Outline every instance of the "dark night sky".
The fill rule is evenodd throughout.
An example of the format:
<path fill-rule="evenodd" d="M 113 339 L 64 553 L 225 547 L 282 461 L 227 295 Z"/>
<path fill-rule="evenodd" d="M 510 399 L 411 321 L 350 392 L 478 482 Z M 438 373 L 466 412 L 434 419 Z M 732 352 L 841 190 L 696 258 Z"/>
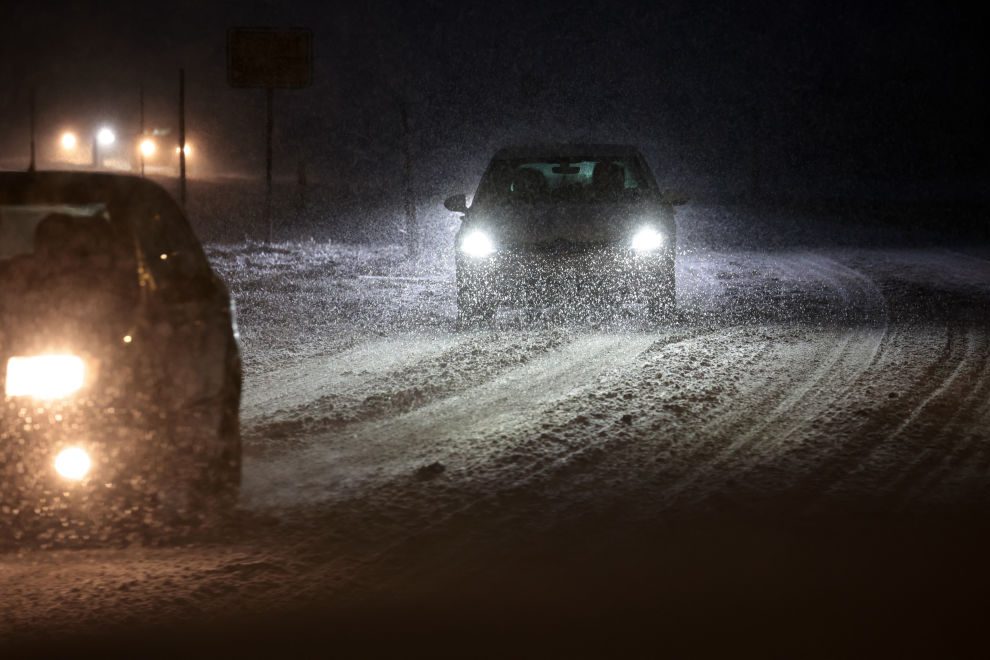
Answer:
<path fill-rule="evenodd" d="M 54 135 L 63 125 L 137 122 L 138 85 L 147 88 L 149 123 L 173 125 L 178 66 L 186 66 L 189 80 L 189 131 L 222 170 L 262 172 L 264 104 L 262 91 L 228 89 L 225 72 L 225 32 L 233 25 L 303 26 L 314 30 L 317 60 L 314 87 L 277 95 L 276 169 L 289 174 L 304 159 L 316 178 L 392 177 L 398 166 L 398 97 L 409 102 L 421 186 L 460 189 L 475 181 L 491 151 L 500 144 L 537 140 L 629 141 L 642 145 L 662 178 L 724 188 L 749 175 L 756 154 L 767 186 L 824 186 L 852 181 L 922 185 L 980 181 L 987 175 L 987 56 L 977 16 L 921 3 L 873 7 L 859 3 L 614 3 L 420 3 L 182 2 L 156 4 L 129 2 L 5 2 L 0 53 L 0 149 L 7 158 L 25 154 L 27 91 L 31 81 L 38 85 L 40 137 Z"/>

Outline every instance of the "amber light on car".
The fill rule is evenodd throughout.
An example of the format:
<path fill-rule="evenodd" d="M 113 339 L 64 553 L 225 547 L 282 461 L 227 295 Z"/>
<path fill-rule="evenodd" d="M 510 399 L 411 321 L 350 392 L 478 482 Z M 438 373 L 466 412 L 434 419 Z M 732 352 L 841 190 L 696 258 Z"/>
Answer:
<path fill-rule="evenodd" d="M 79 447 L 69 447 L 59 452 L 56 456 L 54 462 L 54 467 L 57 473 L 62 477 L 71 481 L 79 481 L 85 478 L 89 473 L 92 466 L 92 459 L 87 451 Z"/>
<path fill-rule="evenodd" d="M 51 355 L 19 356 L 9 358 L 6 367 L 5 395 L 9 397 L 28 397 L 40 400 L 52 400 L 68 397 L 82 388 L 85 382 L 86 370 L 83 360 L 77 356 L 69 354 L 49 354 Z"/>

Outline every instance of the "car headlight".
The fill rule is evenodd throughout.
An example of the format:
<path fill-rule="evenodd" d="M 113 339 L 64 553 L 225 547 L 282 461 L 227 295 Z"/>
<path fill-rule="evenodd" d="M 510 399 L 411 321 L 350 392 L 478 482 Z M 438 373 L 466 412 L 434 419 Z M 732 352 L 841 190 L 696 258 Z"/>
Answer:
<path fill-rule="evenodd" d="M 656 250 L 663 246 L 664 242 L 664 235 L 652 227 L 643 227 L 636 232 L 633 237 L 631 243 L 631 248 L 636 252 L 642 253 Z"/>
<path fill-rule="evenodd" d="M 70 447 L 59 452 L 56 456 L 54 462 L 54 468 L 59 475 L 68 480 L 75 481 L 83 480 L 89 472 L 92 466 L 92 461 L 88 452 L 82 448 L 76 447 Z"/>
<path fill-rule="evenodd" d="M 44 355 L 25 357 L 12 357 L 7 360 L 5 388 L 7 397 L 25 396 L 41 400 L 50 400 L 68 397 L 83 387 L 85 379 L 85 367 L 81 358 L 73 355 L 63 354 L 59 355 Z"/>
<path fill-rule="evenodd" d="M 461 241 L 460 250 L 470 257 L 483 258 L 492 254 L 495 250 L 494 245 L 490 238 L 482 231 L 476 230 L 466 234 Z"/>

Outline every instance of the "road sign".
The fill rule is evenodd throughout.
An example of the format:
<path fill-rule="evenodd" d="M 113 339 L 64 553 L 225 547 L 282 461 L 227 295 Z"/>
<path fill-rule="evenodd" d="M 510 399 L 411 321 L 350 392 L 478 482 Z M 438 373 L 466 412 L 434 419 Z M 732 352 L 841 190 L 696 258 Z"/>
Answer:
<path fill-rule="evenodd" d="M 311 31 L 303 29 L 247 28 L 231 28 L 227 36 L 228 81 L 231 86 L 241 88 L 264 88 L 266 92 L 266 198 L 264 211 L 268 242 L 273 241 L 272 190 L 274 110 L 274 89 L 296 89 L 310 86 L 313 78 L 313 36 Z"/>
<path fill-rule="evenodd" d="M 227 33 L 228 82 L 232 87 L 241 88 L 293 89 L 311 86 L 313 76 L 313 36 L 311 31 L 302 29 L 247 28 L 232 28 Z"/>

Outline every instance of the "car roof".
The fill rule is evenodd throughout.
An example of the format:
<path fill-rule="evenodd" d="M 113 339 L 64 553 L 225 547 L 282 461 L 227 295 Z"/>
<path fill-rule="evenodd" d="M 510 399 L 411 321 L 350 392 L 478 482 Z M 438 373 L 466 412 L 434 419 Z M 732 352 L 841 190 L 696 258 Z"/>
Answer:
<path fill-rule="evenodd" d="M 636 147 L 630 145 L 610 144 L 586 144 L 562 143 L 560 144 L 540 144 L 511 146 L 503 148 L 496 152 L 494 159 L 509 160 L 527 158 L 578 158 L 591 156 L 598 157 L 633 157 L 641 155 Z"/>
<path fill-rule="evenodd" d="M 170 199 L 168 193 L 159 185 L 153 181 L 132 175 L 94 172 L 57 171 L 38 172 L 0 172 L 0 204 L 44 204 L 48 203 L 77 204 L 105 203 L 109 205 L 121 204 L 126 205 L 141 199 L 160 201 L 162 197 Z"/>

